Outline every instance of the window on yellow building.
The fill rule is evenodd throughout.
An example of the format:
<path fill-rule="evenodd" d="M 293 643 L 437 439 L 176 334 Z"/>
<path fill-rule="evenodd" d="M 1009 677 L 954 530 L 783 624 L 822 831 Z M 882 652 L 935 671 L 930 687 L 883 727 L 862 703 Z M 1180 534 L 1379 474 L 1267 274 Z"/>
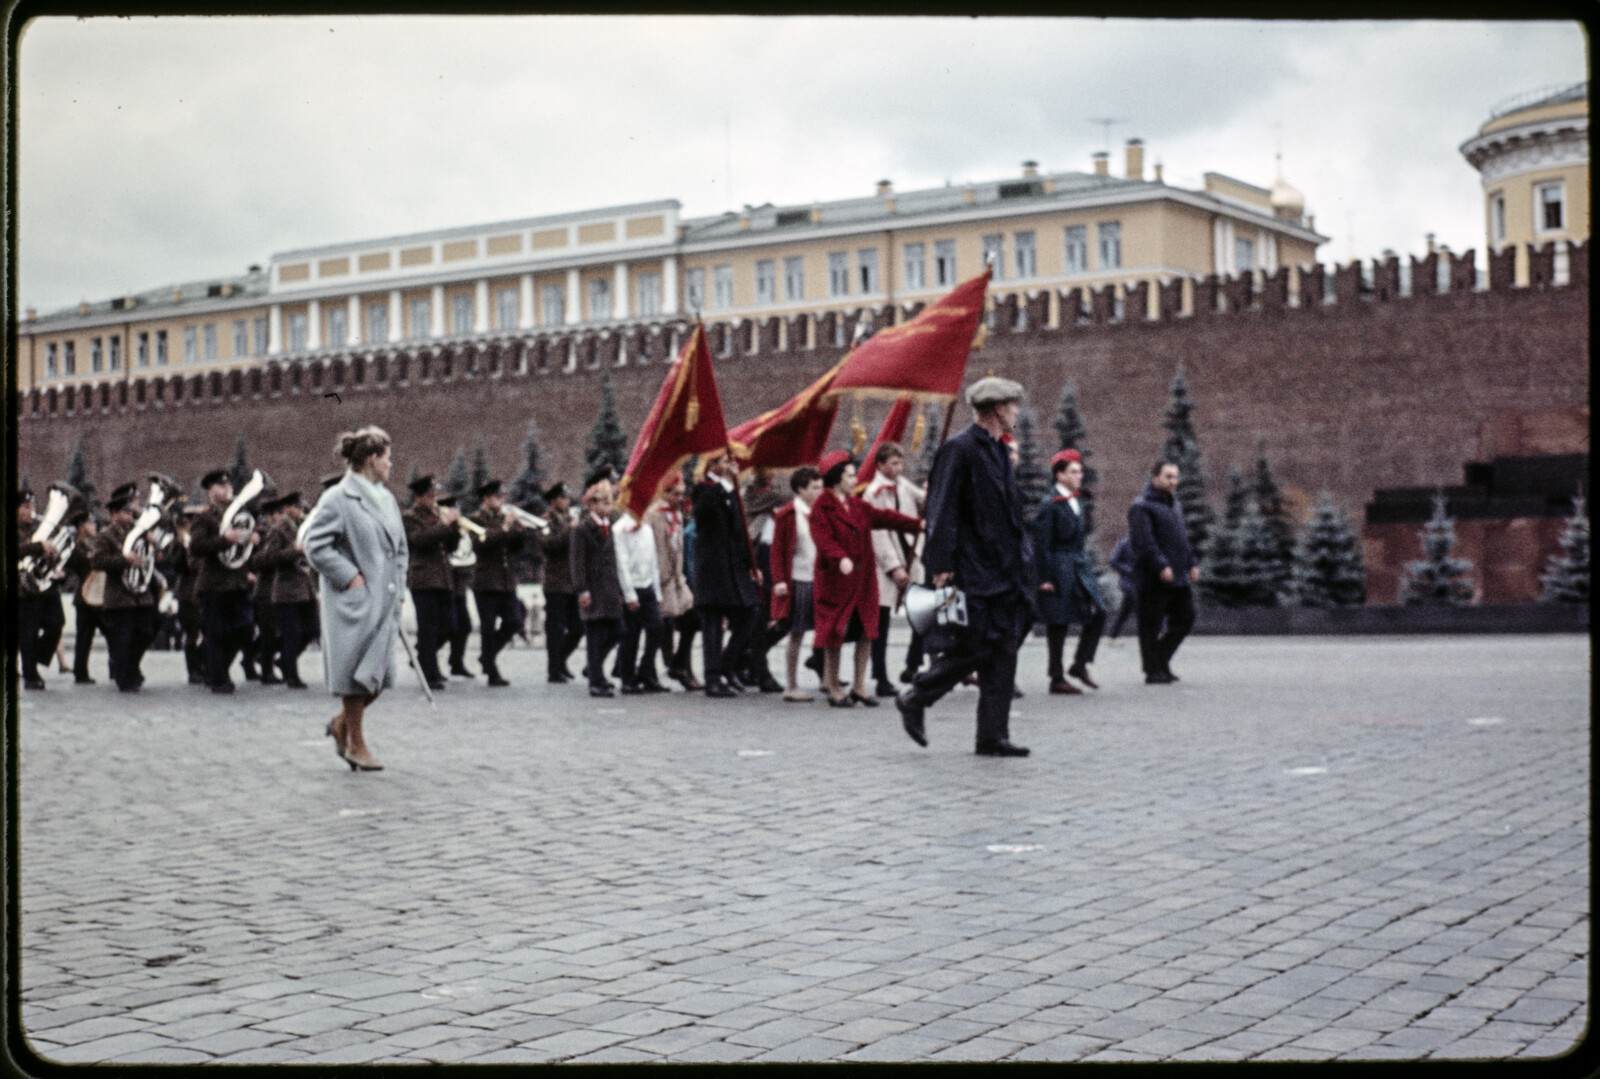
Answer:
<path fill-rule="evenodd" d="M 348 312 L 346 307 L 331 307 L 328 312 L 328 347 L 338 348 L 343 347 L 346 343 L 348 335 Z"/>
<path fill-rule="evenodd" d="M 367 338 L 369 342 L 380 343 L 388 340 L 388 311 L 386 302 L 372 302 L 367 305 Z"/>
<path fill-rule="evenodd" d="M 828 254 L 829 278 L 829 296 L 840 296 L 847 295 L 849 291 L 849 275 L 848 252 L 833 252 Z"/>
<path fill-rule="evenodd" d="M 184 328 L 184 363 L 193 364 L 198 362 L 198 332 L 196 327 L 190 326 Z"/>
<path fill-rule="evenodd" d="M 268 349 L 269 334 L 267 317 L 262 316 L 254 319 L 252 323 L 253 337 L 253 354 L 259 356 L 266 356 Z"/>
<path fill-rule="evenodd" d="M 607 278 L 595 278 L 588 282 L 588 317 L 590 321 L 605 321 L 612 318 L 612 304 L 611 281 Z"/>
<path fill-rule="evenodd" d="M 150 334 L 146 331 L 138 333 L 136 340 L 136 364 L 140 367 L 148 367 L 150 363 Z"/>
<path fill-rule="evenodd" d="M 636 305 L 639 316 L 650 317 L 658 316 L 661 312 L 662 300 L 662 288 L 661 275 L 656 272 L 641 272 L 636 277 Z"/>
<path fill-rule="evenodd" d="M 706 293 L 705 284 L 705 271 L 702 266 L 688 270 L 685 276 L 685 293 L 687 306 L 691 312 L 698 312 L 704 309 Z"/>
<path fill-rule="evenodd" d="M 725 264 L 713 267 L 713 309 L 725 310 L 730 308 L 734 305 L 733 290 L 733 273 L 731 265 Z"/>
<path fill-rule="evenodd" d="M 956 280 L 956 244 L 954 240 L 935 241 L 935 257 L 936 285 L 941 286 L 954 285 Z"/>
<path fill-rule="evenodd" d="M 1065 260 L 1066 273 L 1079 274 L 1086 272 L 1088 268 L 1087 227 L 1079 225 L 1064 228 Z"/>
<path fill-rule="evenodd" d="M 233 321 L 233 357 L 242 357 L 249 354 L 249 346 L 248 325 L 245 319 L 238 319 Z"/>
<path fill-rule="evenodd" d="M 517 327 L 519 312 L 519 294 L 517 289 L 511 288 L 502 288 L 497 295 L 497 329 L 502 332 L 514 331 Z"/>
<path fill-rule="evenodd" d="M 787 257 L 784 262 L 785 297 L 786 301 L 799 301 L 804 299 L 804 262 L 803 257 Z"/>
<path fill-rule="evenodd" d="M 99 373 L 103 371 L 102 338 L 95 337 L 90 340 L 90 368 L 92 373 Z"/>
<path fill-rule="evenodd" d="M 409 314 L 409 338 L 414 339 L 425 339 L 431 335 L 430 322 L 431 317 L 430 300 L 426 298 L 417 298 L 410 301 Z"/>
<path fill-rule="evenodd" d="M 204 358 L 208 361 L 214 361 L 218 359 L 218 337 L 216 324 L 208 323 L 203 328 L 202 339 L 203 337 Z"/>
<path fill-rule="evenodd" d="M 155 361 L 157 366 L 166 366 L 168 362 L 168 333 L 165 329 L 156 331 L 156 348 Z"/>
<path fill-rule="evenodd" d="M 465 294 L 459 294 L 452 297 L 451 307 L 452 323 L 452 333 L 458 336 L 470 334 L 473 329 L 473 297 Z"/>
<path fill-rule="evenodd" d="M 108 351 L 108 369 L 113 372 L 121 370 L 121 337 L 114 336 L 109 338 L 107 343 Z"/>
<path fill-rule="evenodd" d="M 876 248 L 858 250 L 857 255 L 858 277 L 861 293 L 866 294 L 874 294 L 880 291 L 878 264 L 878 252 Z"/>
<path fill-rule="evenodd" d="M 990 234 L 982 237 L 982 251 L 985 264 L 993 267 L 992 279 L 999 280 L 1005 278 L 1004 247 L 1004 239 L 1003 234 Z"/>
<path fill-rule="evenodd" d="M 1037 264 L 1035 244 L 1035 234 L 1032 230 L 1015 232 L 1013 238 L 1016 276 L 1020 278 L 1031 278 L 1037 275 Z"/>
<path fill-rule="evenodd" d="M 1491 239 L 1494 244 L 1503 244 L 1506 240 L 1507 233 L 1505 196 L 1503 192 L 1498 192 L 1490 197 L 1490 217 Z"/>
<path fill-rule="evenodd" d="M 56 343 L 48 343 L 46 347 L 46 377 L 54 378 L 59 376 L 58 361 L 58 348 Z"/>
<path fill-rule="evenodd" d="M 563 324 L 565 316 L 564 308 L 565 294 L 564 289 L 559 283 L 545 284 L 541 291 L 541 324 L 546 327 L 555 327 Z"/>
<path fill-rule="evenodd" d="M 293 352 L 304 352 L 308 346 L 308 317 L 306 312 L 297 312 L 290 315 L 288 321 L 289 350 Z"/>
<path fill-rule="evenodd" d="M 766 306 L 775 302 L 776 292 L 776 277 L 775 260 L 759 260 L 756 264 L 756 302 L 758 306 Z"/>
<path fill-rule="evenodd" d="M 926 286 L 925 269 L 925 245 L 921 243 L 906 244 L 903 250 L 904 278 L 904 287 L 908 289 L 920 289 Z"/>
<path fill-rule="evenodd" d="M 1565 227 L 1564 202 L 1564 182 L 1559 181 L 1535 186 L 1535 210 L 1536 232 L 1541 233 L 1562 231 Z"/>
<path fill-rule="evenodd" d="M 1104 222 L 1097 225 L 1098 241 L 1098 263 L 1101 270 L 1120 268 L 1122 264 L 1120 222 Z"/>
<path fill-rule="evenodd" d="M 75 342 L 71 341 L 63 342 L 62 351 L 63 375 L 72 376 L 76 374 L 75 350 Z"/>

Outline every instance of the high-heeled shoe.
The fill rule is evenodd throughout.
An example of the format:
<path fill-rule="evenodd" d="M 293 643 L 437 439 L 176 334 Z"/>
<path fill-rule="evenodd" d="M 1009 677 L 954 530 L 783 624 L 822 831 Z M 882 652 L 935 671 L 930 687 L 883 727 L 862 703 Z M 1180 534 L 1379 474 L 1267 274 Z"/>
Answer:
<path fill-rule="evenodd" d="M 848 697 L 856 703 L 866 707 L 878 707 L 880 702 L 875 697 L 865 696 L 853 691 Z"/>
<path fill-rule="evenodd" d="M 340 754 L 349 765 L 352 771 L 378 771 L 383 770 L 383 765 L 370 755 L 364 759 L 355 757 L 346 751 Z"/>
<path fill-rule="evenodd" d="M 325 732 L 329 737 L 334 739 L 336 754 L 342 759 L 346 759 L 344 741 L 341 729 L 336 726 L 339 717 L 335 716 L 327 725 Z"/>

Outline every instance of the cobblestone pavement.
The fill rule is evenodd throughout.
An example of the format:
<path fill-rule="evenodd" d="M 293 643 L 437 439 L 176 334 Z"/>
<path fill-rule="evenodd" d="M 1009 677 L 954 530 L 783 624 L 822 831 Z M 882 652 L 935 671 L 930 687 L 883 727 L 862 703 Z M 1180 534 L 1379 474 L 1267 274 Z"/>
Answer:
<path fill-rule="evenodd" d="M 139 697 L 64 682 L 22 700 L 20 735 L 22 1022 L 35 1052 L 59 1062 L 1286 1060 L 1553 1057 L 1578 1044 L 1589 1016 L 1589 643 L 1586 637 L 1196 639 L 1182 650 L 1176 687 L 1143 686 L 1132 641 L 1102 648 L 1099 693 L 1065 699 L 1043 695 L 1043 647 L 1028 644 L 1013 736 L 1035 755 L 1007 761 L 972 755 L 974 690 L 960 690 L 929 715 L 930 750 L 905 739 L 892 707 L 844 711 L 756 696 L 725 702 L 688 694 L 593 701 L 577 687 L 544 684 L 541 654 L 517 649 L 503 663 L 513 689 L 455 682 L 432 713 L 410 681 L 373 706 L 369 739 L 386 772 L 351 774 L 322 735 L 331 698 L 248 684 L 228 700 L 182 685 L 178 654 L 152 654 Z"/>

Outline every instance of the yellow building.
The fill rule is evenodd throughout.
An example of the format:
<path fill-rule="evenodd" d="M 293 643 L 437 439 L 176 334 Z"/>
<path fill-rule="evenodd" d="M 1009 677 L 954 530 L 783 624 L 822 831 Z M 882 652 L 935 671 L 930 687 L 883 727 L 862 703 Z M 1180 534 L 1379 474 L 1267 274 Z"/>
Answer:
<path fill-rule="evenodd" d="M 699 313 L 711 322 L 929 301 L 993 262 L 993 292 L 1034 293 L 1150 281 L 1277 270 L 1312 263 L 1322 237 L 1297 192 L 1279 180 L 1270 190 L 1209 172 L 1200 191 L 1168 186 L 1157 163 L 1146 179 L 1142 141 L 1127 142 L 1123 176 L 1112 176 L 1107 153 L 1096 153 L 1091 171 L 1044 173 L 1030 160 L 1015 178 L 898 193 L 887 179 L 868 197 L 796 206 L 765 205 L 711 217 L 682 218 L 676 199 L 282 252 L 244 277 L 165 288 L 39 316 L 30 311 L 19 327 L 19 388 L 209 371 L 352 348 L 408 347 L 416 342 L 518 334 L 541 328 L 604 328 Z M 1059 298 L 1051 299 L 1050 321 L 1059 320 Z M 1146 300 L 1156 314 L 1157 289 Z"/>
<path fill-rule="evenodd" d="M 1497 252 L 1512 244 L 1518 248 L 1514 283 L 1526 286 L 1529 272 L 1526 244 L 1540 245 L 1556 241 L 1557 276 L 1564 279 L 1565 241 L 1582 242 L 1589 238 L 1588 82 L 1557 88 L 1548 88 L 1521 95 L 1497 107 L 1477 135 L 1459 148 L 1470 164 L 1481 173 L 1485 197 L 1487 247 Z"/>

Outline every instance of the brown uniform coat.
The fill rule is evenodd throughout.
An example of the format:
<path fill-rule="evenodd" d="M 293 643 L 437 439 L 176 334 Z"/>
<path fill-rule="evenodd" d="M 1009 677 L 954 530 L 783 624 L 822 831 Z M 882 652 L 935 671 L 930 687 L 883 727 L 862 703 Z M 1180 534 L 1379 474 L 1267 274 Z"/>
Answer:
<path fill-rule="evenodd" d="M 408 573 L 408 588 L 413 591 L 422 590 L 452 591 L 453 585 L 449 556 L 458 543 L 460 532 L 456 526 L 441 524 L 436 511 L 429 510 L 419 505 L 414 505 L 402 515 L 411 558 Z"/>
<path fill-rule="evenodd" d="M 552 511 L 549 516 L 551 528 L 539 538 L 545 560 L 544 588 L 547 593 L 573 594 L 570 558 L 570 546 L 573 526 L 566 514 Z"/>
<path fill-rule="evenodd" d="M 515 579 L 510 566 L 509 553 L 520 548 L 524 538 L 522 532 L 505 530 L 503 513 L 481 509 L 471 517 L 486 530 L 487 534 L 481 540 L 474 536 L 473 543 L 477 559 L 473 569 L 472 588 L 474 592 L 515 593 Z"/>
<path fill-rule="evenodd" d="M 190 559 L 198 564 L 198 575 L 195 589 L 197 593 L 221 593 L 248 590 L 247 568 L 229 569 L 222 564 L 219 557 L 231 546 L 220 530 L 221 518 L 225 508 L 212 505 L 194 519 L 190 531 Z"/>
<path fill-rule="evenodd" d="M 156 585 L 154 578 L 143 593 L 130 592 L 125 586 L 123 571 L 130 568 L 122 553 L 123 543 L 132 526 L 114 522 L 97 534 L 88 559 L 91 569 L 105 571 L 103 610 L 113 610 L 154 606 Z"/>
<path fill-rule="evenodd" d="M 253 561 L 267 568 L 273 574 L 269 602 L 276 604 L 300 603 L 315 600 L 317 591 L 315 578 L 303 553 L 294 548 L 299 526 L 285 515 L 267 533 Z"/>

